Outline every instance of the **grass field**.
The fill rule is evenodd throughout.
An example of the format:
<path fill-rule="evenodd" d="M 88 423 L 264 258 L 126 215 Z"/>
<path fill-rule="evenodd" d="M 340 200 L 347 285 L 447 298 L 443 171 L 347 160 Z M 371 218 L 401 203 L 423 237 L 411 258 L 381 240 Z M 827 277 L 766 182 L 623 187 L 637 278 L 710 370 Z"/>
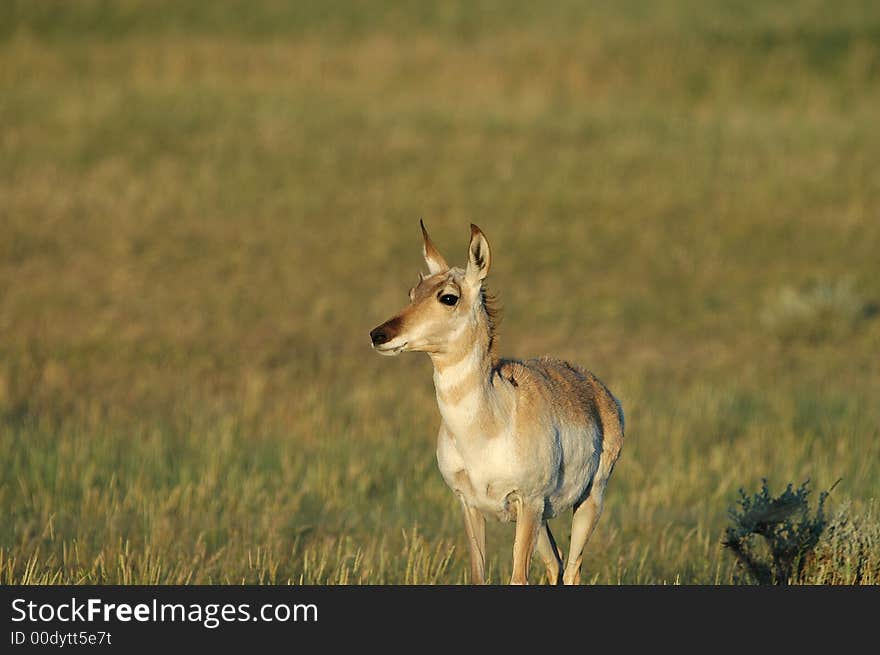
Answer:
<path fill-rule="evenodd" d="M 809 478 L 818 492 L 842 478 L 827 503 L 842 527 L 822 542 L 804 582 L 880 582 L 880 133 L 880 5 L 876 2 L 556 2 L 326 2 L 6 0 L 0 11 L 0 583 L 458 583 L 467 581 L 467 551 L 458 505 L 437 471 L 433 450 L 439 420 L 427 357 L 379 358 L 369 347 L 368 331 L 402 307 L 421 263 L 419 217 L 451 262 L 464 263 L 471 220 L 484 228 L 494 251 L 490 285 L 505 305 L 500 354 L 568 357 L 596 373 L 622 401 L 627 414 L 627 441 L 608 491 L 605 513 L 585 553 L 585 581 L 596 583 L 729 583 L 737 580 L 731 557 L 719 546 L 738 488 L 756 489 L 765 476 L 774 490 Z M 488 574 L 495 583 L 510 577 L 511 525 L 490 523 Z M 567 547 L 568 516 L 553 525 Z"/>

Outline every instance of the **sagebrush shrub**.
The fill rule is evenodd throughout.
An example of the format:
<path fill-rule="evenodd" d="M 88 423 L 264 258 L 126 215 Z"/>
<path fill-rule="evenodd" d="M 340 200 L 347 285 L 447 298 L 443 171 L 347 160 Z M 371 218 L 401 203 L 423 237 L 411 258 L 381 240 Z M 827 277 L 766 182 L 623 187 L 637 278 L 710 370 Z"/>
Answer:
<path fill-rule="evenodd" d="M 808 499 L 810 492 L 808 479 L 795 490 L 790 482 L 783 493 L 775 497 L 771 495 L 764 478 L 760 491 L 752 496 L 747 495 L 743 489 L 739 490 L 738 508 L 733 507 L 728 510 L 732 525 L 727 528 L 723 545 L 732 552 L 749 577 L 758 583 L 784 585 L 789 583 L 793 577 L 800 577 L 808 554 L 814 549 L 827 524 L 824 512 L 824 504 L 829 492 L 825 491 L 820 494 L 816 512 L 811 517 Z"/>

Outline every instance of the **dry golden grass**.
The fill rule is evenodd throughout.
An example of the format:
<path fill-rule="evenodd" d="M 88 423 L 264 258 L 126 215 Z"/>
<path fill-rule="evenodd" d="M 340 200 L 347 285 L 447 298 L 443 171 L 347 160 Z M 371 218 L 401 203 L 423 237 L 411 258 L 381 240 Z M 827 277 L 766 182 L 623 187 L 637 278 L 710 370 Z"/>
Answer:
<path fill-rule="evenodd" d="M 734 572 L 719 543 L 737 487 L 811 479 L 818 490 L 843 477 L 829 504 L 845 501 L 862 534 L 875 535 L 880 456 L 880 322 L 875 317 L 880 291 L 880 131 L 880 12 L 872 2 L 800 3 L 796 10 L 764 3 L 619 3 L 603 6 L 460 3 L 443 12 L 390 2 L 368 13 L 356 2 L 313 11 L 292 3 L 99 2 L 7 3 L 0 12 L 0 443 L 0 581 L 9 582 L 454 583 L 466 581 L 464 538 L 456 504 L 437 473 L 432 449 L 438 421 L 427 360 L 416 355 L 389 361 L 369 351 L 367 332 L 401 306 L 420 265 L 418 221 L 423 216 L 448 259 L 463 262 L 470 221 L 482 225 L 494 249 L 490 284 L 506 305 L 500 352 L 520 356 L 552 353 L 591 368 L 624 402 L 629 433 L 598 530 L 586 550 L 586 579 L 603 583 L 728 583 Z M 810 289 L 847 287 L 846 303 L 824 303 L 819 312 L 791 312 L 785 289 Z M 497 583 L 509 576 L 511 528 L 492 525 L 489 576 Z M 851 582 L 830 541 L 812 582 Z"/>

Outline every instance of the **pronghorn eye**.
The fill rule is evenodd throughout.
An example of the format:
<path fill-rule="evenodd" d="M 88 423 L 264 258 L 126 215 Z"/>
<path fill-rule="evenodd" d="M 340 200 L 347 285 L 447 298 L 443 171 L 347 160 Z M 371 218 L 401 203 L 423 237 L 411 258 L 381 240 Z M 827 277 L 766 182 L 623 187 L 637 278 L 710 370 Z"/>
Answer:
<path fill-rule="evenodd" d="M 454 306 L 458 301 L 458 297 L 452 294 L 443 294 L 439 296 L 439 301 L 443 304 L 450 306 Z"/>

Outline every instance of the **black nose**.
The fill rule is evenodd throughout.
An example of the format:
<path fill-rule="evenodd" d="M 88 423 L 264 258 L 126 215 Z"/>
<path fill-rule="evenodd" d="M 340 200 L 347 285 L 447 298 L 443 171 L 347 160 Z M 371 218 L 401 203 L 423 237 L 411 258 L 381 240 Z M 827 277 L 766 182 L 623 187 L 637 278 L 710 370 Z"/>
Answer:
<path fill-rule="evenodd" d="M 389 340 L 388 336 L 384 330 L 384 326 L 381 326 L 374 329 L 370 332 L 371 339 L 374 346 L 384 344 Z"/>

